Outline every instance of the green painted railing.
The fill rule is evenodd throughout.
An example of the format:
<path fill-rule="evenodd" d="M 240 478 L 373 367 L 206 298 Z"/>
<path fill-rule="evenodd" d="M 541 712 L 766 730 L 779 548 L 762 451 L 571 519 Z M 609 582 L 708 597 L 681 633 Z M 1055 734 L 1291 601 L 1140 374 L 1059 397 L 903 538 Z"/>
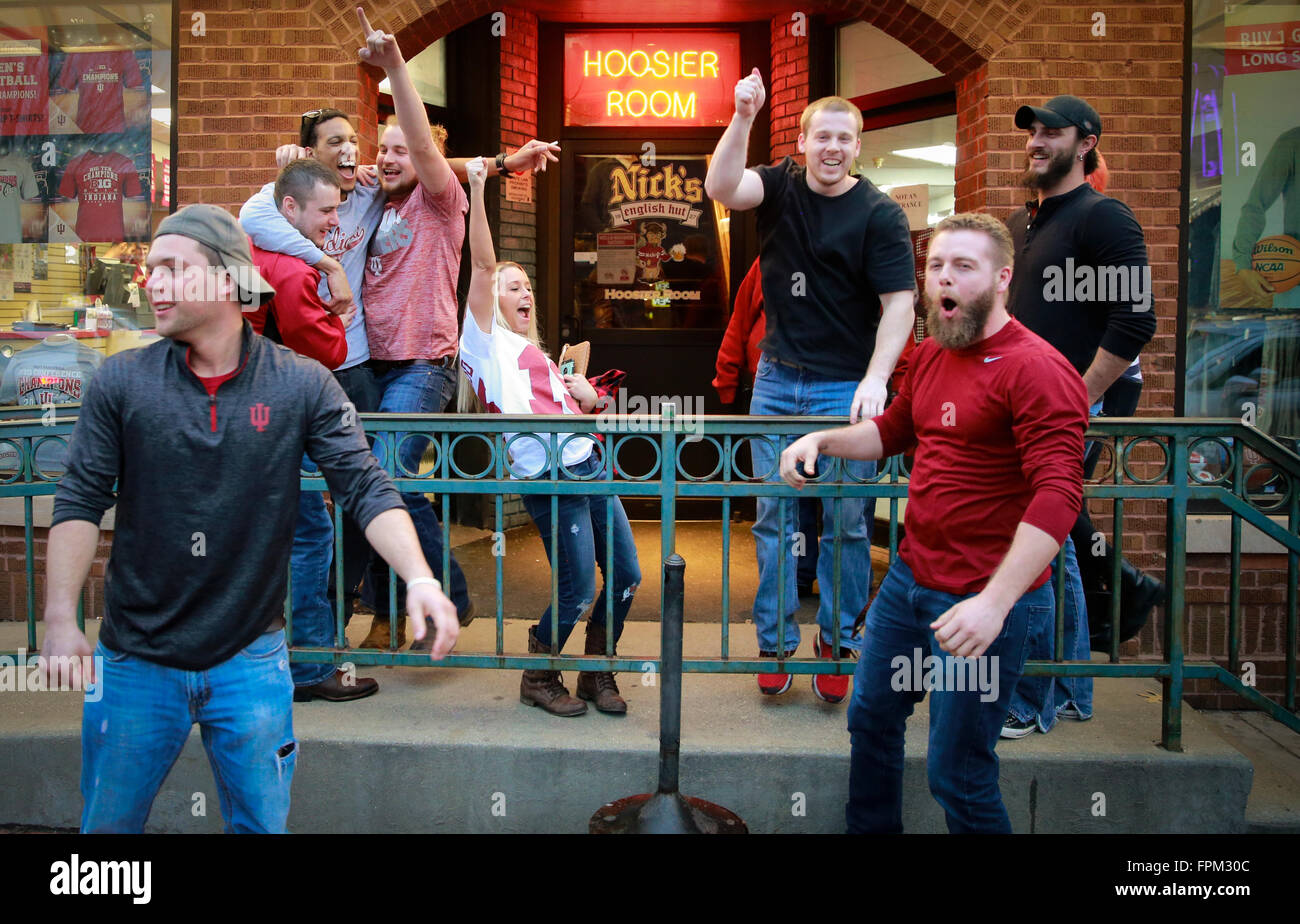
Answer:
<path fill-rule="evenodd" d="M 1166 748 L 1181 750 L 1181 701 L 1187 679 L 1214 679 L 1296 731 L 1297 584 L 1300 559 L 1300 457 L 1278 442 L 1237 420 L 1105 418 L 1093 420 L 1088 437 L 1103 444 L 1103 461 L 1084 494 L 1113 501 L 1111 544 L 1123 549 L 1125 501 L 1151 498 L 1165 503 L 1167 600 L 1161 659 L 1122 660 L 1119 653 L 1119 594 L 1111 595 L 1112 646 L 1107 663 L 1066 661 L 1060 657 L 1064 637 L 1063 582 L 1058 576 L 1055 659 L 1028 662 L 1025 674 L 1045 676 L 1146 677 L 1159 679 L 1163 687 L 1162 742 Z M 553 417 L 486 415 L 361 415 L 383 464 L 402 490 L 438 494 L 442 523 L 450 522 L 450 496 L 472 494 L 494 497 L 494 531 L 504 531 L 502 495 L 537 494 L 552 496 L 552 544 L 558 528 L 558 494 L 599 494 L 658 499 L 661 526 L 659 560 L 642 565 L 646 574 L 675 551 L 676 510 L 679 500 L 714 499 L 721 503 L 721 606 L 717 657 L 684 659 L 683 671 L 756 674 L 774 662 L 731 656 L 731 507 L 740 498 L 775 495 L 786 505 L 797 496 L 878 498 L 888 509 L 888 547 L 892 563 L 900 538 L 899 502 L 907 496 L 907 467 L 901 456 L 884 461 L 874 479 L 856 482 L 836 460 L 822 459 L 820 476 L 798 493 L 781 483 L 748 476 L 746 443 L 759 438 L 777 442 L 844 421 L 830 418 L 680 417 L 664 416 Z M 1279 544 L 1287 555 L 1285 691 L 1279 704 L 1240 679 L 1242 526 L 1245 522 Z M 1231 516 L 1228 665 L 1186 661 L 1183 646 L 1188 505 L 1193 501 L 1211 501 Z M 504 646 L 505 557 L 494 556 L 495 644 L 492 652 L 455 653 L 435 665 L 424 654 L 396 651 L 396 632 L 389 650 L 344 648 L 341 569 L 336 568 L 336 649 L 292 647 L 292 659 L 301 662 L 367 665 L 390 664 L 471 668 L 644 671 L 661 667 L 657 656 L 612 656 L 612 640 L 605 657 L 505 653 Z M 76 408 L 59 408 L 57 417 L 34 408 L 0 423 L 0 454 L 8 449 L 17 462 L 0 474 L 0 498 L 22 497 L 24 505 L 27 649 L 37 648 L 33 497 L 54 494 L 59 472 L 41 472 L 35 464 L 69 436 Z M 561 480 L 557 460 L 567 440 L 594 430 L 602 435 L 602 471 L 586 481 Z M 549 469 L 543 477 L 525 482 L 508 477 L 506 434 L 516 439 L 536 439 L 548 449 Z M 394 443 L 423 434 L 432 439 L 421 473 L 393 471 Z M 798 657 L 780 660 L 782 670 L 795 674 L 852 673 L 856 662 L 840 657 L 837 640 L 834 660 Z M 1210 480 L 1191 462 L 1194 453 L 1224 461 L 1221 475 Z M 644 473 L 626 468 L 638 445 L 655 460 Z M 341 511 L 335 509 L 335 559 L 342 558 Z M 467 455 L 487 460 L 479 470 L 466 471 L 456 462 Z M 326 490 L 323 477 L 302 477 L 303 490 Z M 838 613 L 840 549 L 836 540 L 834 603 Z M 552 614 L 558 613 L 558 575 L 551 571 Z M 612 624 L 613 596 L 608 594 L 603 617 Z M 450 545 L 444 542 L 443 574 L 448 573 Z M 1120 558 L 1115 556 L 1112 586 L 1118 586 Z M 389 583 L 390 612 L 395 611 L 395 584 Z M 612 542 L 603 551 L 612 574 Z"/>

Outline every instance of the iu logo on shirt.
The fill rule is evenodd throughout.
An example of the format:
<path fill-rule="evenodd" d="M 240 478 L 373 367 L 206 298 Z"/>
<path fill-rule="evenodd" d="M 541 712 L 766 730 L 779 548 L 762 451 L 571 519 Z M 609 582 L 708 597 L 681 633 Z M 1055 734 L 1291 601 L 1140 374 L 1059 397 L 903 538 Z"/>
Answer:
<path fill-rule="evenodd" d="M 264 431 L 269 422 L 269 406 L 259 403 L 250 407 L 250 420 L 252 425 L 260 432 Z"/>

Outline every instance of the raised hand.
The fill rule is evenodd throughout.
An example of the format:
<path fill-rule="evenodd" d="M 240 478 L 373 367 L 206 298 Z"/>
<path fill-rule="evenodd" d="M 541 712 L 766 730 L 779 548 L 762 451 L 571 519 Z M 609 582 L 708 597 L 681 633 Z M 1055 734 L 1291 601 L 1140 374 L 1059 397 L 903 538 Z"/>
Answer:
<path fill-rule="evenodd" d="M 386 70 L 404 65 L 404 61 L 394 35 L 372 28 L 361 6 L 356 9 L 366 46 L 358 50 L 359 58 L 364 62 Z"/>
<path fill-rule="evenodd" d="M 753 119 L 764 104 L 766 95 L 759 69 L 755 67 L 750 74 L 737 82 L 735 89 L 735 103 L 736 113 L 746 119 Z"/>
<path fill-rule="evenodd" d="M 546 142 L 534 139 L 528 142 L 504 159 L 506 167 L 516 173 L 530 170 L 535 173 L 544 172 L 547 168 L 549 162 L 559 162 L 556 154 L 561 150 L 558 142 Z"/>
<path fill-rule="evenodd" d="M 471 192 L 482 192 L 485 184 L 487 168 L 485 158 L 481 157 L 476 157 L 466 163 L 465 167 Z"/>
<path fill-rule="evenodd" d="M 283 168 L 293 161 L 314 157 L 311 149 L 294 144 L 286 144 L 278 147 L 275 153 L 276 164 L 278 168 Z"/>

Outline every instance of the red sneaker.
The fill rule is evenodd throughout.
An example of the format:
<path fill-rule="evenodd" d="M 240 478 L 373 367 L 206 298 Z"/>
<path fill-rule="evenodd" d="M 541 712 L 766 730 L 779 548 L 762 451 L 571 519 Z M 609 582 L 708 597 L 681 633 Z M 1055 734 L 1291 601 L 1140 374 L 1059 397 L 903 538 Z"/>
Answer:
<path fill-rule="evenodd" d="M 825 702 L 837 704 L 843 701 L 847 695 L 851 678 L 851 674 L 814 674 L 813 679 L 813 689 L 816 696 Z M 814 640 L 814 653 L 816 657 L 833 660 L 833 645 L 823 641 L 819 632 Z M 841 643 L 840 656 L 842 662 L 856 659 L 856 652 Z"/>
<path fill-rule="evenodd" d="M 758 673 L 758 685 L 761 692 L 766 695 L 781 695 L 791 688 L 793 679 L 790 674 L 784 672 Z M 776 658 L 775 652 L 769 652 L 759 651 L 760 658 Z"/>

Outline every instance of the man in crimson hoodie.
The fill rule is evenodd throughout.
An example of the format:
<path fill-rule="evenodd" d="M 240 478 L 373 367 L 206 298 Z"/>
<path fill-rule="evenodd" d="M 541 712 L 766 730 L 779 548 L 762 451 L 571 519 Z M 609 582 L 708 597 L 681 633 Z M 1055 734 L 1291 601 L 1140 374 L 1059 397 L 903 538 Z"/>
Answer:
<path fill-rule="evenodd" d="M 845 816 L 850 833 L 901 832 L 904 724 L 918 702 L 931 691 L 928 771 L 931 792 L 944 808 L 950 833 L 1010 833 L 1011 826 L 998 786 L 997 744 L 1010 698 L 1022 673 L 1031 637 L 1051 621 L 1054 604 L 1049 569 L 1072 526 L 1082 503 L 1082 453 L 1088 406 L 1083 379 L 1061 354 L 1007 313 L 1007 295 L 1012 275 L 1013 243 L 1005 225 L 986 214 L 959 214 L 941 221 L 932 236 L 926 266 L 927 338 L 915 350 L 899 394 L 883 414 L 852 426 L 808 434 L 781 454 L 781 476 L 794 487 L 802 487 L 820 455 L 876 460 L 916 447 L 906 514 L 906 536 L 868 612 L 848 718 L 851 741 L 850 794 Z"/>
<path fill-rule="evenodd" d="M 329 312 L 318 293 L 321 272 L 297 257 L 252 246 L 253 264 L 275 290 L 274 299 L 247 315 L 253 330 L 332 370 L 343 364 L 349 352 L 343 319 Z M 326 590 L 333 551 L 333 525 L 320 492 L 304 491 L 299 494 L 298 514 L 291 557 L 292 630 L 295 646 L 333 647 L 334 622 Z M 341 184 L 335 171 L 318 160 L 297 160 L 284 167 L 274 183 L 275 206 L 293 227 L 319 248 L 339 222 L 337 214 L 341 199 Z M 329 664 L 293 663 L 294 700 L 309 701 L 317 697 L 335 702 L 359 699 L 377 692 L 377 680 L 353 677 Z M 304 471 L 315 471 L 314 463 L 304 457 Z"/>

